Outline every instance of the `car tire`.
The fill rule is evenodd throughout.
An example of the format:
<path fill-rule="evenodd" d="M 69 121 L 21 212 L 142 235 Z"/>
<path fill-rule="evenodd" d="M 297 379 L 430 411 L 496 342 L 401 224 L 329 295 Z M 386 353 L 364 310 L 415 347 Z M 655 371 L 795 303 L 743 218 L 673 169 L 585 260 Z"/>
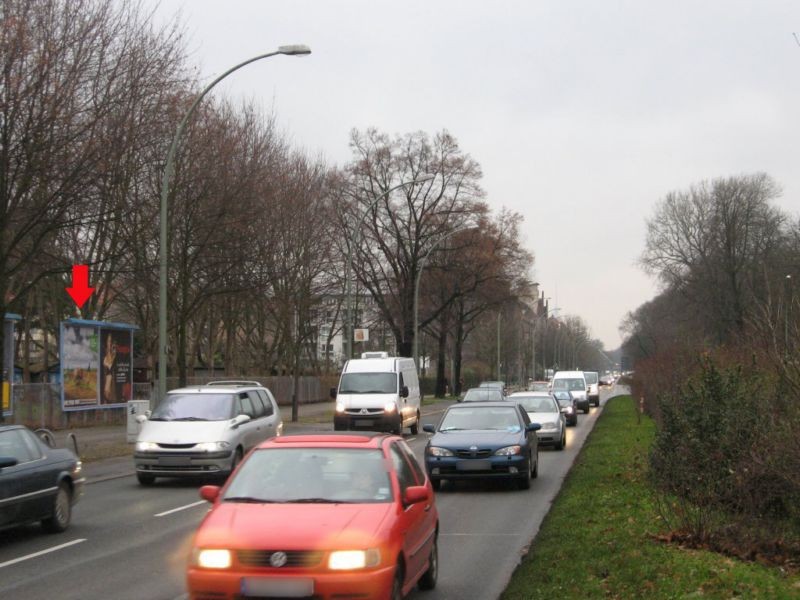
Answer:
<path fill-rule="evenodd" d="M 392 432 L 396 435 L 402 435 L 403 427 L 403 421 L 402 416 L 398 415 L 397 423 Z"/>
<path fill-rule="evenodd" d="M 425 591 L 434 589 L 436 586 L 438 575 L 438 536 L 434 536 L 433 545 L 429 559 L 429 566 L 418 581 L 418 586 L 420 590 Z"/>
<path fill-rule="evenodd" d="M 440 479 L 430 479 L 431 485 L 434 491 L 438 491 L 441 490 L 442 484 L 442 480 Z"/>
<path fill-rule="evenodd" d="M 391 600 L 403 600 L 404 596 L 402 590 L 403 578 L 404 580 L 402 563 L 398 562 L 397 567 L 396 567 L 392 585 L 391 596 L 390 595 Z"/>
<path fill-rule="evenodd" d="M 42 528 L 49 533 L 59 533 L 66 530 L 71 520 L 72 492 L 68 482 L 62 481 L 59 485 L 53 503 L 53 510 L 51 516 L 41 521 Z"/>
<path fill-rule="evenodd" d="M 536 455 L 536 460 L 535 465 L 532 472 L 531 473 L 531 478 L 534 479 L 538 478 L 538 450 L 537 448 Z"/>
<path fill-rule="evenodd" d="M 529 467 L 525 471 L 524 475 L 517 481 L 519 489 L 525 490 L 529 489 L 531 485 L 531 480 L 532 472 L 531 468 L 532 462 L 532 457 L 533 456 L 529 455 Z"/>
<path fill-rule="evenodd" d="M 563 428 L 562 430 L 562 434 L 558 442 L 554 444 L 554 449 L 558 451 L 560 451 L 564 449 L 565 443 L 565 432 Z"/>
<path fill-rule="evenodd" d="M 420 415 L 419 411 L 417 411 L 416 415 L 416 419 L 413 425 L 411 425 L 410 430 L 411 434 L 413 435 L 417 435 L 419 431 Z"/>
<path fill-rule="evenodd" d="M 137 472 L 136 476 L 139 484 L 143 486 L 150 486 L 154 484 L 156 478 L 152 475 L 144 473 Z"/>
<path fill-rule="evenodd" d="M 234 453 L 234 456 L 232 460 L 230 471 L 228 475 L 230 476 L 235 470 L 240 463 L 243 457 L 243 451 L 241 447 L 237 447 Z"/>

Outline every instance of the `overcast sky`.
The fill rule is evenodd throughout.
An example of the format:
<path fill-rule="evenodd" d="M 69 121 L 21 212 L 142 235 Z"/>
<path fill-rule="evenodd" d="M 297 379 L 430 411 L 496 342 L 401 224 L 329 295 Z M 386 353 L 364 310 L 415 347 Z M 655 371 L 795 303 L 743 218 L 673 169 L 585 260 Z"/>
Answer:
<path fill-rule="evenodd" d="M 254 99 L 276 112 L 279 123 L 296 144 L 338 166 L 349 160 L 348 131 L 373 126 L 390 134 L 447 129 L 482 167 L 488 204 L 497 211 L 503 206 L 523 214 L 525 246 L 536 256 L 531 275 L 562 314 L 580 315 L 610 351 L 621 344 L 618 326 L 625 314 L 655 296 L 658 286 L 635 265 L 645 242 L 645 222 L 663 195 L 706 179 L 760 171 L 768 172 L 784 189 L 778 205 L 797 216 L 800 209 L 800 47 L 791 33 L 800 31 L 800 3 L 796 0 L 610 1 L 369 1 L 144 0 L 162 22 L 178 18 L 185 24 L 191 61 L 205 83 L 239 62 L 286 44 L 308 44 L 313 54 L 304 58 L 278 56 L 243 68 L 219 87 L 232 98 Z"/>

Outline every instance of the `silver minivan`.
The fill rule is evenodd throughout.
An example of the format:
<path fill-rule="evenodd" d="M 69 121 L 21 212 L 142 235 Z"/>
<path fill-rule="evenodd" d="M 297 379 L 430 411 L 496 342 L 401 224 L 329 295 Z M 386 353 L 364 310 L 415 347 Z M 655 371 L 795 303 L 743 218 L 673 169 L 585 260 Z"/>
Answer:
<path fill-rule="evenodd" d="M 138 415 L 140 429 L 135 446 L 134 461 L 138 482 L 143 485 L 151 485 L 157 477 L 209 476 L 230 474 L 249 450 L 268 438 L 281 435 L 283 431 L 283 424 L 277 402 L 269 390 L 256 381 L 220 381 L 201 386 L 171 390 L 149 415 Z"/>

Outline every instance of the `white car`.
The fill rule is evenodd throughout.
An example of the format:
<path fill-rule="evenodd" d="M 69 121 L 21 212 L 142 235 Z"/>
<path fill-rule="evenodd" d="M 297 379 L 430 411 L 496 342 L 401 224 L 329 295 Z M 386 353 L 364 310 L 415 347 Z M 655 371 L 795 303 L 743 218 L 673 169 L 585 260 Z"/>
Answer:
<path fill-rule="evenodd" d="M 565 416 L 555 398 L 549 392 L 534 392 L 527 391 L 514 393 L 508 398 L 523 407 L 532 422 L 540 423 L 542 428 L 537 431 L 538 440 L 540 445 L 551 445 L 557 450 L 563 450 L 566 443 L 566 421 Z"/>
<path fill-rule="evenodd" d="M 220 381 L 201 386 L 171 390 L 150 414 L 136 417 L 141 426 L 135 447 L 134 460 L 138 482 L 143 485 L 150 485 L 159 477 L 202 476 L 225 476 L 232 473 L 248 451 L 265 440 L 283 434 L 283 424 L 279 408 L 273 394 L 258 382 L 246 381 Z"/>

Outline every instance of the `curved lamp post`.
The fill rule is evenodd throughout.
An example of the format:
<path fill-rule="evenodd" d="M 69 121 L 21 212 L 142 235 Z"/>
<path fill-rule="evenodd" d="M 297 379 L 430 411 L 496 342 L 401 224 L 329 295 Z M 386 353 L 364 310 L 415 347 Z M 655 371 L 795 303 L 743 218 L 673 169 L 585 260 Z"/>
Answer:
<path fill-rule="evenodd" d="M 356 237 L 354 236 L 353 244 L 348 244 L 346 260 L 345 275 L 345 280 L 346 288 L 345 292 L 346 310 L 346 321 L 344 329 L 346 359 L 352 358 L 353 342 L 353 324 L 351 280 L 350 273 L 352 269 L 352 245 L 355 245 Z M 429 181 L 435 178 L 435 174 L 424 174 L 414 179 L 402 182 L 390 188 L 373 199 L 370 203 L 364 210 L 356 226 L 355 231 L 359 235 L 362 226 L 371 209 L 382 199 L 388 196 L 391 192 L 408 185 L 412 185 Z"/>
<path fill-rule="evenodd" d="M 176 129 L 168 154 L 162 184 L 160 207 L 160 229 L 159 300 L 159 327 L 158 388 L 157 392 L 159 401 L 165 396 L 166 390 L 167 355 L 166 349 L 167 341 L 167 273 L 168 251 L 167 221 L 168 217 L 168 197 L 170 185 L 174 169 L 174 159 L 178 145 L 189 119 L 201 101 L 214 86 L 233 72 L 253 62 L 276 55 L 288 55 L 299 56 L 311 54 L 310 48 L 305 45 L 287 45 L 279 47 L 277 51 L 256 56 L 231 68 L 215 79 L 198 95 Z"/>
<path fill-rule="evenodd" d="M 418 314 L 418 302 L 419 284 L 422 272 L 424 268 L 426 260 L 434 249 L 442 242 L 448 238 L 458 233 L 477 228 L 473 227 L 467 227 L 454 230 L 441 236 L 436 242 L 434 242 L 420 261 L 415 279 L 413 305 L 414 327 L 413 356 L 417 369 L 418 374 L 420 369 L 419 363 L 418 346 L 419 333 Z"/>

